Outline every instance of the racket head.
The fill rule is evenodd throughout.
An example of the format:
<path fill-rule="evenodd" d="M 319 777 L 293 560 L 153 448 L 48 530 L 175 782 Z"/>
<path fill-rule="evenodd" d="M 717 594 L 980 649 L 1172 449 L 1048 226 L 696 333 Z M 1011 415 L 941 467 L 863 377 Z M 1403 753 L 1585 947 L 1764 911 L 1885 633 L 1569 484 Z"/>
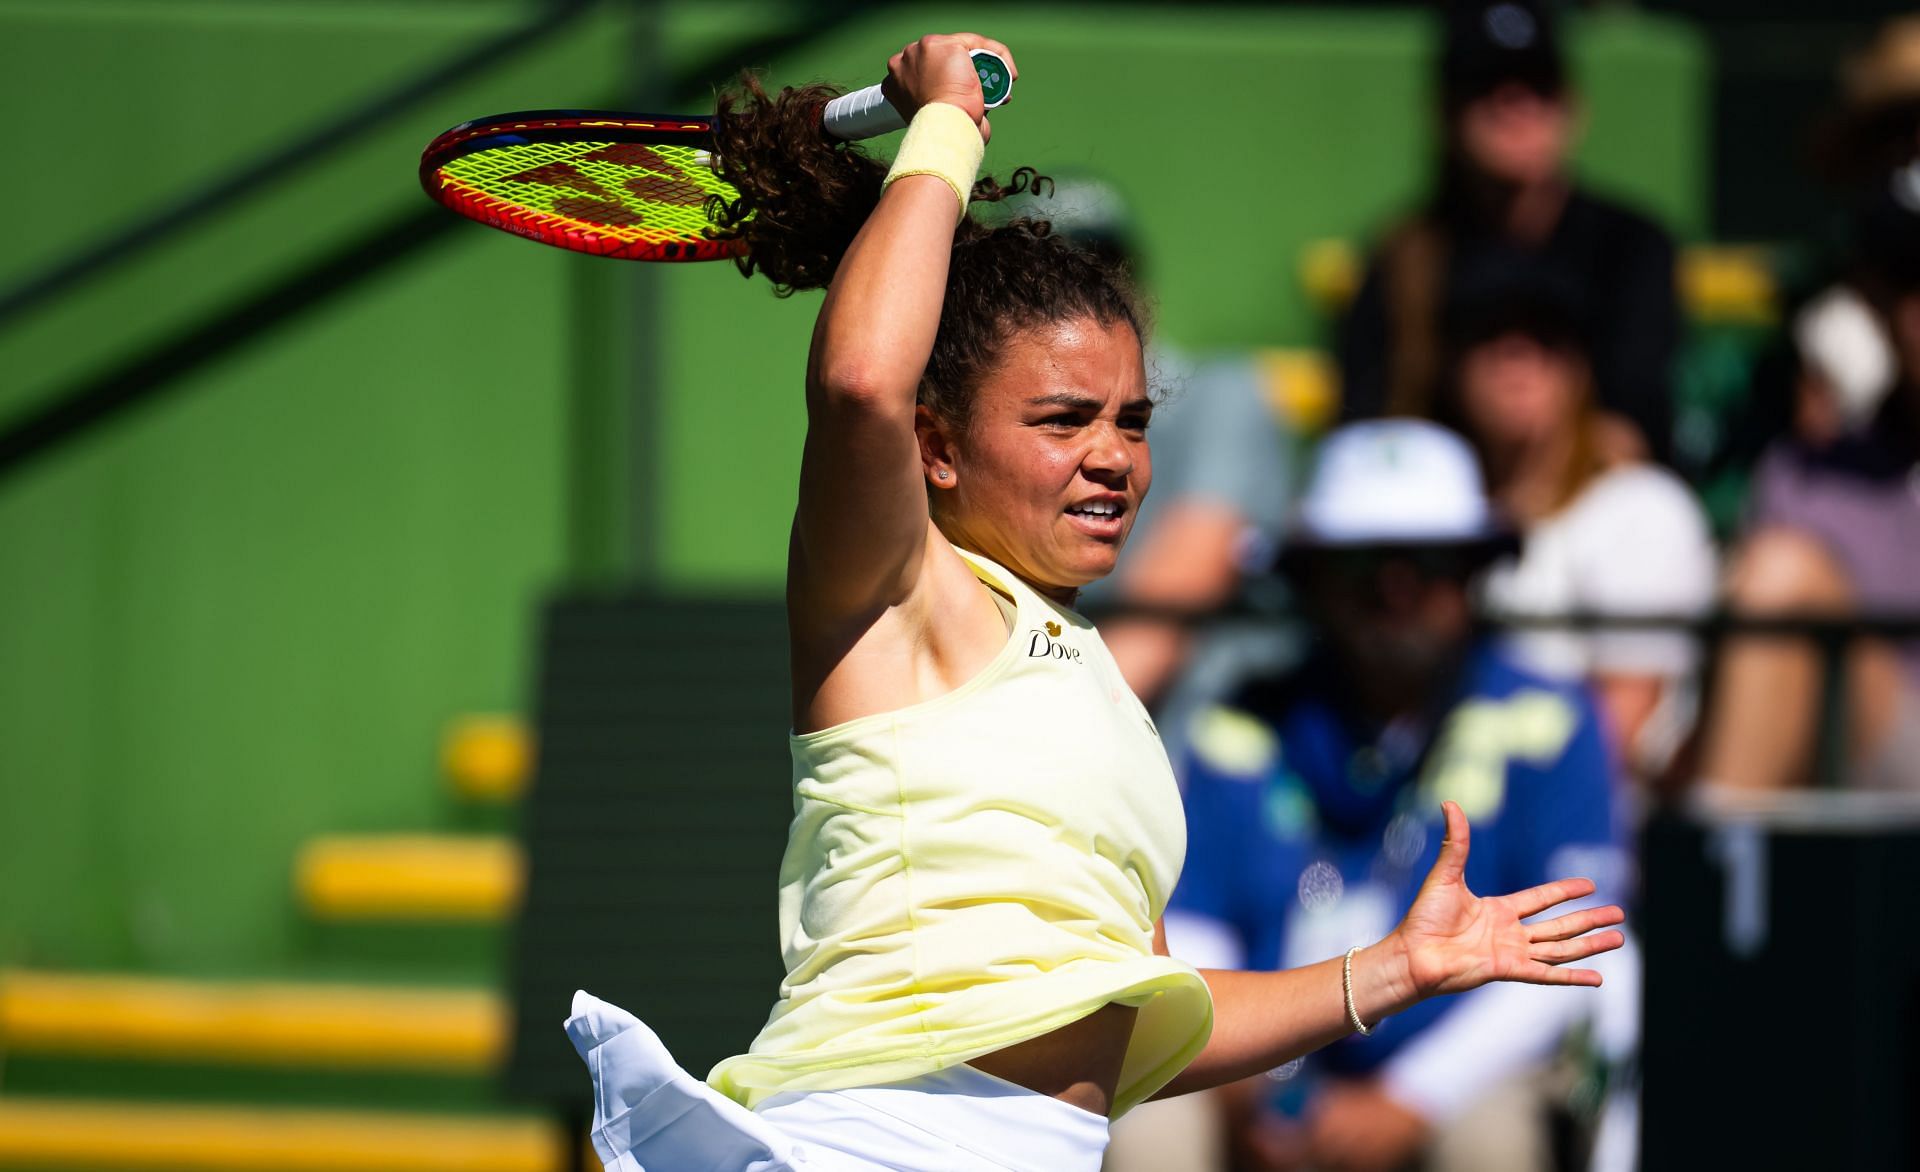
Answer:
<path fill-rule="evenodd" d="M 712 239 L 708 198 L 737 199 L 737 190 L 714 176 L 707 161 L 712 132 L 711 117 L 583 110 L 538 110 L 494 115 L 465 122 L 442 133 L 422 153 L 419 175 L 426 194 L 452 211 L 492 227 L 554 246 L 593 255 L 643 261 L 682 262 L 727 259 L 744 253 L 741 241 Z"/>

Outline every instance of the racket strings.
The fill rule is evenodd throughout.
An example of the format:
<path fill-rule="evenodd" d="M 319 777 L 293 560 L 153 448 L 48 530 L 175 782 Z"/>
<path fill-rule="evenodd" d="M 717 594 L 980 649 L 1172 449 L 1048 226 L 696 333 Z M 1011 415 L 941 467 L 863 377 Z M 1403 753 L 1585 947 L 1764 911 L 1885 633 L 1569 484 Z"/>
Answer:
<path fill-rule="evenodd" d="M 518 229 L 599 235 L 612 244 L 664 245 L 710 240 L 710 221 L 705 209 L 709 198 L 737 199 L 737 190 L 712 174 L 705 152 L 689 146 L 608 142 L 520 142 L 478 151 L 446 163 L 439 171 L 450 192 L 514 218 Z"/>

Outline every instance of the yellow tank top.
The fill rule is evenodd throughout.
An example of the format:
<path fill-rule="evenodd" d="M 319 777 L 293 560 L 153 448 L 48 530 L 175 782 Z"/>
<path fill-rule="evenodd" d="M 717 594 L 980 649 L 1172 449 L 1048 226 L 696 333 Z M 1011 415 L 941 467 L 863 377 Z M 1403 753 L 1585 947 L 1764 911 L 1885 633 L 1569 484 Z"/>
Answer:
<path fill-rule="evenodd" d="M 796 811 L 780 873 L 780 927 L 787 974 L 768 1022 L 746 1054 L 721 1061 L 708 1076 L 713 1087 L 751 1107 L 775 1092 L 876 1085 L 926 1074 L 1052 1031 L 1113 1002 L 1140 1008 L 1115 1099 L 1115 1116 L 1150 1096 L 1199 1053 L 1211 1030 L 1212 1004 L 1206 985 L 1192 966 L 1152 953 L 1153 928 L 1179 875 L 1186 845 L 1182 805 L 1157 732 L 1091 625 L 988 560 L 959 550 L 978 578 L 1013 600 L 1013 631 L 997 657 L 975 679 L 937 699 L 790 738 Z"/>

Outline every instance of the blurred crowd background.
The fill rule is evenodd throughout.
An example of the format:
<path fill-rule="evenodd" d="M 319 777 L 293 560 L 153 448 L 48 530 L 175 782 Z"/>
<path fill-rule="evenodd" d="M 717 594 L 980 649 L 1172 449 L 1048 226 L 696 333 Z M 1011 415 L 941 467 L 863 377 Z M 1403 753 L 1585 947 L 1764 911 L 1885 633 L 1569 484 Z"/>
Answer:
<path fill-rule="evenodd" d="M 927 30 L 979 28 L 1021 54 L 1019 99 L 996 119 L 989 167 L 1038 166 L 1053 187 L 983 214 L 1040 216 L 1084 247 L 1125 257 L 1154 307 L 1154 490 L 1116 575 L 1085 600 L 1162 731 L 1189 805 L 1189 864 L 1167 920 L 1173 953 L 1210 967 L 1307 964 L 1389 931 L 1437 850 L 1439 799 L 1459 800 L 1476 826 L 1471 884 L 1489 892 L 1584 873 L 1630 910 L 1631 939 L 1592 994 L 1493 989 L 1430 1005 L 1240 1086 L 1139 1109 L 1116 1126 L 1115 1171 L 1920 1167 L 1920 954 L 1897 920 L 1920 859 L 1920 19 L 1865 0 L 1649 3 L 816 5 L 773 0 L 0 0 L 0 93 L 15 112 L 0 250 L 0 1168 L 546 1169 L 579 1166 L 585 1075 L 559 1037 L 567 991 L 584 984 L 652 1019 L 691 1067 L 744 1044 L 774 994 L 773 879 L 786 812 L 780 602 L 812 300 L 779 301 L 726 266 L 629 266 L 538 248 L 441 213 L 416 188 L 418 148 L 464 118 L 533 107 L 703 110 L 738 67 L 864 85 L 898 45 Z M 651 733 L 693 723 L 709 747 L 676 758 Z"/>

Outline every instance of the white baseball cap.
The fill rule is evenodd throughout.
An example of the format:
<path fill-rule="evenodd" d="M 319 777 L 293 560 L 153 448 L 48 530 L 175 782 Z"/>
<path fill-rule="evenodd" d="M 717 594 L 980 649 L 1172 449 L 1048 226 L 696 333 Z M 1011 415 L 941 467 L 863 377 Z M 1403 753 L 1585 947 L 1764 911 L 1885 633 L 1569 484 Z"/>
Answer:
<path fill-rule="evenodd" d="M 1320 548 L 1395 545 L 1511 544 L 1514 533 L 1491 508 L 1475 453 L 1461 437 L 1437 424 L 1413 419 L 1388 419 L 1346 425 L 1322 441 L 1307 490 L 1296 509 L 1290 545 Z"/>

